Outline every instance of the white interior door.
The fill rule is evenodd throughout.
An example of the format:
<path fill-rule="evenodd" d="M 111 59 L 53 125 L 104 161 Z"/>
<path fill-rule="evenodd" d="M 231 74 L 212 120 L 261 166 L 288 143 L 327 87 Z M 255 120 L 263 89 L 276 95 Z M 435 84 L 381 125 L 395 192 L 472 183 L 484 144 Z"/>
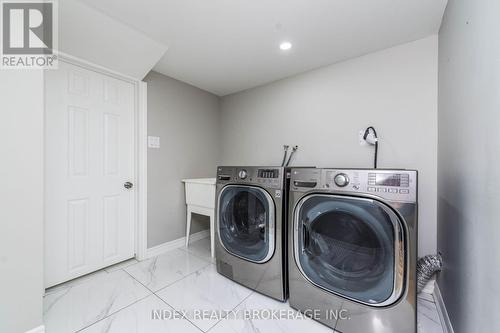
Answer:
<path fill-rule="evenodd" d="M 135 90 L 134 84 L 61 61 L 58 70 L 46 70 L 45 88 L 46 100 L 45 183 L 45 286 L 49 287 L 127 259 L 134 256 L 134 188 L 126 189 L 124 185 L 134 180 L 134 124 Z"/>

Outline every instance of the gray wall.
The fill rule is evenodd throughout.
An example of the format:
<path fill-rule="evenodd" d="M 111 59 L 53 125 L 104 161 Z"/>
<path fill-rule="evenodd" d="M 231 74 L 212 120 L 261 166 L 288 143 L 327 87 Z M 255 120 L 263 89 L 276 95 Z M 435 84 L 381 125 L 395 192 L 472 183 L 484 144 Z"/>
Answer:
<path fill-rule="evenodd" d="M 455 332 L 499 332 L 500 296 L 500 219 L 499 214 L 500 192 L 500 127 L 500 4 L 498 0 L 484 1 L 449 0 L 439 35 L 439 100 L 438 187 L 438 248 L 443 254 L 445 266 L 437 281 Z"/>
<path fill-rule="evenodd" d="M 193 178 L 215 177 L 219 148 L 219 97 L 189 85 L 155 72 L 150 72 L 144 80 L 148 85 L 147 91 L 148 113 L 148 135 L 161 137 L 161 149 L 148 149 L 148 248 L 185 236 L 186 217 L 185 194 L 182 179 Z M 208 228 L 209 224 L 207 218 L 195 215 L 191 233 Z"/>
<path fill-rule="evenodd" d="M 222 98 L 222 164 L 275 165 L 281 163 L 282 144 L 300 145 L 294 165 L 315 165 L 321 167 L 372 167 L 373 148 L 358 145 L 358 132 L 370 125 L 375 126 L 380 135 L 379 166 L 387 168 L 411 168 L 419 170 L 420 182 L 419 254 L 424 254 L 436 252 L 436 186 L 437 152 L 437 35 L 428 38 L 367 55 Z"/>
<path fill-rule="evenodd" d="M 22 333 L 42 325 L 43 271 L 43 119 L 44 112 L 43 95 L 43 72 L 34 70 L 2 70 L 0 77 L 1 105 L 0 118 L 0 172 L 3 176 L 0 196 L 0 332 Z"/>

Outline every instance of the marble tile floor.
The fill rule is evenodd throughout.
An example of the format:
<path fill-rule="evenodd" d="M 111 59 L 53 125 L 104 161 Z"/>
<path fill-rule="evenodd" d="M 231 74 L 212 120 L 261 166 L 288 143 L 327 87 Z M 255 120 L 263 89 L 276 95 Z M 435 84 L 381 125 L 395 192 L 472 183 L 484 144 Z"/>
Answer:
<path fill-rule="evenodd" d="M 190 244 L 189 248 L 176 249 L 154 258 L 142 261 L 130 260 L 47 290 L 44 299 L 44 320 L 46 333 L 112 333 L 203 332 L 217 333 L 234 332 L 306 332 L 311 333 L 333 332 L 329 328 L 310 319 L 299 315 L 285 303 L 278 302 L 248 289 L 223 277 L 216 272 L 214 262 L 210 255 L 210 239 L 206 238 Z M 423 294 L 418 296 L 418 333 L 443 333 L 433 296 Z M 297 314 L 297 318 L 275 320 L 269 319 L 246 319 L 233 315 L 241 310 L 259 310 L 261 309 L 291 311 Z M 217 315 L 207 311 L 212 317 L 201 320 L 198 316 L 205 310 L 218 310 Z"/>

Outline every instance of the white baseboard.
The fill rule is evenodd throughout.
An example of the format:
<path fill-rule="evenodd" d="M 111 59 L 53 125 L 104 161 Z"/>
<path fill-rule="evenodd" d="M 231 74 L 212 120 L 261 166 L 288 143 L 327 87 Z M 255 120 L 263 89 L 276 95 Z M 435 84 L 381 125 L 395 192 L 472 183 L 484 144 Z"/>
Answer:
<path fill-rule="evenodd" d="M 446 307 L 441 294 L 439 287 L 437 283 L 435 283 L 434 286 L 434 291 L 433 295 L 437 309 L 441 322 L 443 325 L 443 330 L 447 333 L 454 333 L 454 331 L 450 320 L 447 312 Z"/>
<path fill-rule="evenodd" d="M 206 238 L 210 236 L 210 230 L 208 229 L 206 229 L 201 231 L 190 235 L 190 242 L 192 242 L 200 240 Z M 185 243 L 185 237 L 181 238 L 183 239 Z"/>
<path fill-rule="evenodd" d="M 146 254 L 146 259 L 157 256 L 171 250 L 185 246 L 186 236 L 179 238 L 147 249 Z M 211 232 L 207 229 L 190 235 L 190 242 L 200 240 L 209 236 Z"/>
<path fill-rule="evenodd" d="M 26 332 L 24 333 L 43 333 L 45 332 L 45 328 L 44 325 L 41 325 L 37 327 Z"/>

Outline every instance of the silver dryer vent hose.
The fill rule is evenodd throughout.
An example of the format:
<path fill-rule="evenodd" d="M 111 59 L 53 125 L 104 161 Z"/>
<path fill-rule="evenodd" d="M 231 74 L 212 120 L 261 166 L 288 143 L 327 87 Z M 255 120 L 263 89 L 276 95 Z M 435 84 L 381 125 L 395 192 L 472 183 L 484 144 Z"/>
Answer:
<path fill-rule="evenodd" d="M 417 293 L 420 293 L 428 282 L 436 272 L 441 271 L 442 265 L 443 264 L 441 255 L 426 255 L 418 260 L 417 265 Z"/>

